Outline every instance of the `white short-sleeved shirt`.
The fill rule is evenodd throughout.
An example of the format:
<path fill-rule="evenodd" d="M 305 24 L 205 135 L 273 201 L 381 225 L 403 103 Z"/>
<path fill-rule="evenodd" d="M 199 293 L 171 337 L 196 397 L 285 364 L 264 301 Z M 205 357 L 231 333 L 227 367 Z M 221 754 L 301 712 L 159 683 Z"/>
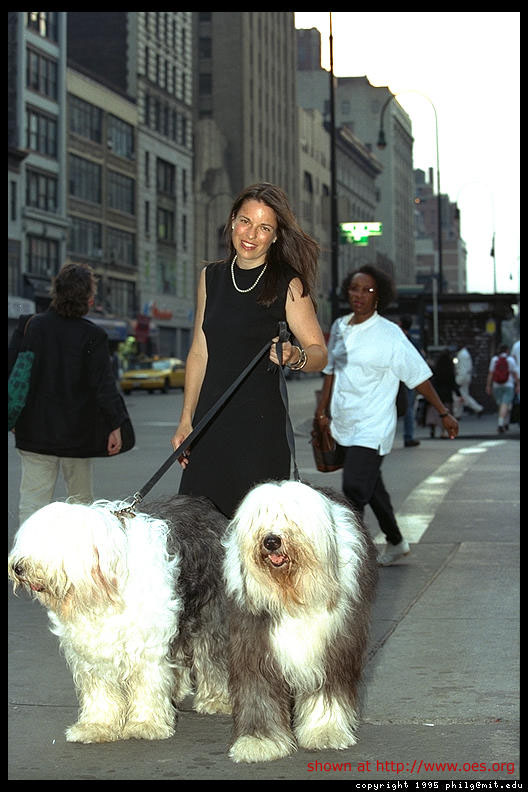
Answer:
<path fill-rule="evenodd" d="M 335 375 L 330 408 L 331 412 L 331 432 L 336 441 L 344 446 L 359 445 L 377 450 L 380 455 L 387 455 L 392 447 L 397 426 L 396 397 L 400 380 L 412 389 L 432 376 L 431 369 L 398 325 L 382 317 L 376 312 L 369 319 L 356 325 L 350 323 L 353 313 L 339 318 L 332 325 L 328 347 L 328 363 L 323 373 Z"/>

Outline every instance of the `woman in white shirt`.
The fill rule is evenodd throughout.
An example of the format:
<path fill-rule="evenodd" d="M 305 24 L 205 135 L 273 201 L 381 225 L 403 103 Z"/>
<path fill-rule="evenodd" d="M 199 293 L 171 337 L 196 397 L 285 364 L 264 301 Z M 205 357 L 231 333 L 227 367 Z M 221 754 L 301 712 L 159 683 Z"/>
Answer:
<path fill-rule="evenodd" d="M 377 559 L 381 565 L 388 565 L 410 551 L 409 545 L 399 530 L 389 495 L 385 488 L 381 474 L 381 464 L 384 456 L 391 451 L 397 425 L 396 398 L 400 380 L 410 389 L 415 389 L 437 409 L 444 428 L 452 440 L 458 433 L 458 422 L 449 412 L 429 381 L 432 371 L 398 325 L 382 317 L 378 312 L 388 307 L 395 294 L 393 281 L 387 274 L 369 264 L 345 278 L 342 289 L 349 302 L 353 312 L 337 319 L 332 325 L 328 348 L 328 364 L 323 371 L 326 376 L 316 412 L 317 419 L 323 424 L 330 420 L 331 434 L 338 443 L 346 448 L 343 476 L 343 492 L 360 514 L 369 503 L 387 540 L 386 548 Z"/>

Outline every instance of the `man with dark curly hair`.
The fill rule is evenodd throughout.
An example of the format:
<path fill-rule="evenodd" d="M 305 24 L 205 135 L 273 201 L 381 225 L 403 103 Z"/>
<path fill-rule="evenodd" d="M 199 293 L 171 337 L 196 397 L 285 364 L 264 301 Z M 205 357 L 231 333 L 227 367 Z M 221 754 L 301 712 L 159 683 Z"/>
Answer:
<path fill-rule="evenodd" d="M 14 333 L 9 350 L 8 372 L 16 357 L 16 347 L 21 345 L 35 354 L 28 397 L 15 426 L 15 440 L 22 467 L 19 507 L 20 523 L 51 500 L 60 469 L 66 484 L 68 495 L 74 502 L 93 502 L 92 469 L 96 417 L 100 409 L 112 428 L 108 436 L 107 451 L 110 456 L 121 451 L 121 426 L 127 416 L 113 376 L 106 333 L 85 317 L 94 301 L 96 281 L 92 268 L 84 265 L 71 263 L 65 265 L 54 279 L 52 286 L 52 300 L 48 311 L 24 318 L 21 325 Z"/>
<path fill-rule="evenodd" d="M 371 265 L 365 265 L 359 270 L 348 275 L 342 286 L 343 297 L 349 302 L 352 312 L 335 320 L 332 326 L 328 347 L 328 363 L 324 370 L 325 378 L 315 417 L 323 424 L 329 421 L 331 433 L 337 443 L 346 448 L 343 476 L 343 492 L 360 514 L 366 505 L 370 505 L 388 542 L 377 560 L 384 567 L 410 552 L 409 544 L 399 530 L 389 495 L 384 486 L 381 471 L 382 458 L 391 451 L 395 435 L 397 422 L 396 397 L 400 380 L 409 388 L 416 389 L 437 411 L 447 433 L 453 439 L 458 433 L 458 423 L 442 402 L 429 380 L 432 375 L 431 369 L 397 324 L 382 317 L 379 312 L 385 310 L 395 297 L 394 283 L 387 274 Z"/>

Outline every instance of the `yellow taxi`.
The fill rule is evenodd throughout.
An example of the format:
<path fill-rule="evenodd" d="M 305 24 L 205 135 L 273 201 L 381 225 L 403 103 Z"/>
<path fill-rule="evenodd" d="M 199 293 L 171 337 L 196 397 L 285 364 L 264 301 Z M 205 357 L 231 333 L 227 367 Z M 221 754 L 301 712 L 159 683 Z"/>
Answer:
<path fill-rule="evenodd" d="M 156 357 L 135 362 L 131 367 L 122 374 L 120 384 L 125 395 L 136 389 L 146 390 L 152 392 L 157 389 L 166 394 L 170 388 L 184 388 L 185 364 L 182 360 L 175 358 L 156 358 Z"/>

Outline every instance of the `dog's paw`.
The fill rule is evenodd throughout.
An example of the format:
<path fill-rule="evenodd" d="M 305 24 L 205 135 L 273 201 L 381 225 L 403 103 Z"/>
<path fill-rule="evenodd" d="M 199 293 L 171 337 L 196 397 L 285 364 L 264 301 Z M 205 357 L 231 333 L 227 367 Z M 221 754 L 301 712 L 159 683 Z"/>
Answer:
<path fill-rule="evenodd" d="M 253 762 L 270 761 L 285 757 L 294 752 L 295 748 L 294 742 L 286 737 L 283 740 L 273 739 L 266 737 L 259 737 L 251 735 L 243 735 L 236 740 L 229 752 L 230 758 L 235 762 Z"/>
<path fill-rule="evenodd" d="M 310 750 L 320 750 L 329 749 L 342 750 L 355 745 L 357 741 L 352 731 L 338 728 L 328 725 L 313 729 L 313 730 L 296 731 L 296 736 L 299 747 Z"/>
<path fill-rule="evenodd" d="M 85 722 L 78 722 L 67 729 L 65 733 L 66 740 L 70 742 L 91 743 L 97 743 L 117 741 L 121 738 L 119 731 L 116 727 L 105 723 Z"/>
<path fill-rule="evenodd" d="M 222 714 L 231 715 L 232 709 L 230 702 L 225 697 L 218 696 L 217 698 L 203 699 L 198 699 L 196 696 L 193 703 L 193 707 L 196 712 L 200 714 Z"/>
<path fill-rule="evenodd" d="M 146 721 L 128 721 L 124 726 L 122 730 L 121 739 L 132 739 L 159 740 L 167 739 L 173 736 L 175 732 L 174 724 L 160 723 L 154 723 Z"/>

